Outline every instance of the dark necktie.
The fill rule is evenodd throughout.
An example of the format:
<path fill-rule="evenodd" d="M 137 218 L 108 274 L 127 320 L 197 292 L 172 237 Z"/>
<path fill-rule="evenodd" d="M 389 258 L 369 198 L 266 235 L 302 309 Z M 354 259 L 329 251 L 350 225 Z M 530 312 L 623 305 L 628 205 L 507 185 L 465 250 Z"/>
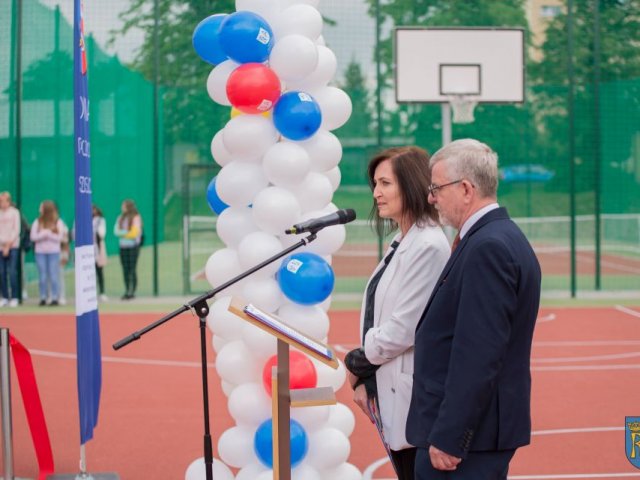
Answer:
<path fill-rule="evenodd" d="M 459 233 L 457 233 L 453 241 L 451 248 L 451 252 L 453 253 L 457 247 L 460 242 L 460 237 Z"/>

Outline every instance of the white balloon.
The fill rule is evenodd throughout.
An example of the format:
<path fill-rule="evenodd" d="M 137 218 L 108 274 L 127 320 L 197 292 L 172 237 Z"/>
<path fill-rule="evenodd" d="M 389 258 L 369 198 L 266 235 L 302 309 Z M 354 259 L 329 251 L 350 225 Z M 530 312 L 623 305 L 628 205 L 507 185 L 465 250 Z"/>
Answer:
<path fill-rule="evenodd" d="M 280 8 L 279 0 L 236 0 L 235 4 L 236 6 L 236 11 L 249 11 L 257 14 L 264 18 L 270 26 L 276 22 Z"/>
<path fill-rule="evenodd" d="M 319 405 L 321 406 L 291 408 L 291 418 L 299 422 L 304 428 L 308 432 L 316 430 L 324 426 L 328 420 L 330 413 L 329 406 L 325 405 Z"/>
<path fill-rule="evenodd" d="M 330 308 L 332 300 L 332 296 L 331 295 L 324 300 L 324 301 L 317 305 L 321 308 L 326 312 L 328 312 Z"/>
<path fill-rule="evenodd" d="M 322 480 L 322 477 L 318 471 L 318 470 L 307 464 L 302 463 L 291 469 L 291 480 Z"/>
<path fill-rule="evenodd" d="M 232 313 L 228 310 L 231 299 L 231 296 L 224 296 L 219 298 L 210 306 L 210 310 L 207 319 L 207 325 L 214 334 L 214 336 L 219 336 L 225 339 L 226 341 L 237 340 L 241 338 L 242 328 L 244 325 L 244 321 L 236 315 Z"/>
<path fill-rule="evenodd" d="M 238 255 L 241 267 L 245 271 L 259 264 L 283 250 L 280 240 L 275 236 L 262 231 L 257 231 L 249 234 L 241 241 L 238 247 Z M 279 262 L 275 261 L 252 274 L 249 279 L 265 278 L 271 276 L 276 273 L 279 268 Z M 255 209 L 257 204 L 254 201 L 254 218 L 255 216 Z M 262 193 L 256 197 L 256 201 L 258 201 Z"/>
<path fill-rule="evenodd" d="M 281 187 L 289 187 L 302 181 L 310 171 L 311 165 L 310 157 L 305 148 L 296 143 L 285 141 L 281 141 L 270 147 L 265 154 L 263 160 L 263 166 L 266 177 L 272 184 Z"/>
<path fill-rule="evenodd" d="M 337 67 L 337 60 L 335 54 L 327 47 L 316 42 L 317 47 L 318 59 L 315 69 L 305 77 L 299 80 L 289 80 L 286 85 L 288 91 L 308 91 L 321 88 L 325 86 L 332 80 L 336 73 Z"/>
<path fill-rule="evenodd" d="M 352 464 L 348 463 L 344 463 L 333 469 L 323 471 L 325 480 L 341 479 L 339 480 L 362 480 L 363 476 L 361 472 Z"/>
<path fill-rule="evenodd" d="M 258 460 L 253 448 L 253 441 L 255 428 L 242 426 L 235 426 L 225 431 L 220 437 L 218 443 L 218 450 L 220 457 L 226 464 L 236 468 L 241 468 L 253 463 L 257 463 Z"/>
<path fill-rule="evenodd" d="M 326 46 L 326 42 L 324 37 L 325 36 L 321 35 L 316 39 L 316 44 L 320 46 Z"/>
<path fill-rule="evenodd" d="M 211 143 L 211 153 L 214 160 L 221 166 L 223 166 L 227 164 L 233 159 L 233 155 L 228 151 L 224 145 L 223 140 L 223 130 L 219 130 L 214 136 Z"/>
<path fill-rule="evenodd" d="M 309 434 L 309 449 L 304 461 L 308 464 L 320 470 L 324 470 L 334 468 L 347 461 L 350 453 L 350 444 L 348 438 L 339 430 L 332 427 L 325 427 Z"/>
<path fill-rule="evenodd" d="M 185 476 L 185 480 L 206 480 L 206 468 L 204 456 L 193 461 L 186 470 Z M 212 465 L 212 476 L 217 480 L 234 480 L 234 476 L 230 469 L 222 462 L 214 458 Z"/>
<path fill-rule="evenodd" d="M 241 162 L 234 160 L 223 167 L 219 173 L 216 180 L 216 191 L 221 200 L 230 206 L 243 207 L 250 205 L 257 194 L 268 185 L 268 181 L 264 175 L 261 165 L 249 163 Z"/>
<path fill-rule="evenodd" d="M 274 235 L 282 234 L 288 228 L 292 226 L 299 217 L 301 213 L 301 207 L 296 197 L 289 191 L 280 187 L 267 187 L 255 196 L 253 203 L 253 218 L 256 224 L 263 230 Z"/>
<path fill-rule="evenodd" d="M 230 74 L 240 65 L 232 60 L 225 60 L 213 68 L 208 77 L 206 85 L 207 91 L 211 99 L 220 104 L 226 106 L 230 106 L 231 104 L 226 93 L 226 85 Z"/>
<path fill-rule="evenodd" d="M 314 172 L 310 172 L 301 183 L 291 188 L 296 197 L 303 213 L 315 210 L 320 210 L 327 206 L 331 200 L 333 192 L 331 184 L 326 176 L 320 173 Z M 218 190 L 219 197 L 223 197 Z"/>
<path fill-rule="evenodd" d="M 218 375 L 225 381 L 237 385 L 249 382 L 257 382 L 261 377 L 258 365 L 254 362 L 252 357 L 244 342 L 240 340 L 235 340 L 226 344 L 217 355 L 215 364 Z"/>
<path fill-rule="evenodd" d="M 259 365 L 263 365 L 269 358 L 277 353 L 277 340 L 274 336 L 255 326 L 249 323 L 247 323 L 243 328 L 243 339 L 252 355 L 255 362 Z"/>
<path fill-rule="evenodd" d="M 280 0 L 280 8 L 284 9 L 285 8 L 292 5 L 297 4 L 306 4 L 314 7 L 318 7 L 320 0 Z"/>
<path fill-rule="evenodd" d="M 234 155 L 253 158 L 261 157 L 278 139 L 278 134 L 272 120 L 261 115 L 238 115 L 227 122 L 223 130 L 223 138 L 224 144 L 228 151 Z"/>
<path fill-rule="evenodd" d="M 259 230 L 254 221 L 251 208 L 246 206 L 240 207 L 229 207 L 219 214 L 216 224 L 216 232 L 225 245 L 230 248 L 237 248 L 241 241 L 248 235 Z"/>
<path fill-rule="evenodd" d="M 310 306 L 299 305 L 288 303 L 279 308 L 278 316 L 287 324 L 304 334 L 315 339 L 321 339 L 327 336 L 329 329 L 329 317 L 321 308 L 314 305 Z"/>
<path fill-rule="evenodd" d="M 352 103 L 350 97 L 342 90 L 336 87 L 328 86 L 311 92 L 310 93 L 319 105 L 322 113 L 322 119 L 321 128 L 328 130 L 334 130 L 344 125 L 348 120 L 352 112 Z"/>
<path fill-rule="evenodd" d="M 310 5 L 302 3 L 297 3 L 282 9 L 273 27 L 274 34 L 276 39 L 276 45 L 284 37 L 288 35 L 295 34 L 303 35 L 314 42 L 321 35 L 323 24 L 323 20 L 321 15 L 317 9 Z"/>
<path fill-rule="evenodd" d="M 286 82 L 290 81 L 301 80 L 311 74 L 317 67 L 319 58 L 317 46 L 313 41 L 303 35 L 295 34 L 289 34 L 279 39 L 275 44 L 269 56 L 269 66 L 278 76 L 282 80 Z"/>
<path fill-rule="evenodd" d="M 301 146 L 306 152 L 310 160 L 310 167 L 312 171 L 319 172 L 325 172 L 332 169 L 338 165 L 342 157 L 343 152 L 340 140 L 332 133 L 327 130 L 319 129 L 310 139 L 298 142 L 297 145 Z"/>
<path fill-rule="evenodd" d="M 270 278 L 250 279 L 244 286 L 242 294 L 245 301 L 254 305 L 267 313 L 275 312 L 284 302 L 285 298 L 275 278 Z M 280 262 L 273 262 L 278 266 Z"/>
<path fill-rule="evenodd" d="M 351 436 L 355 427 L 355 417 L 351 409 L 342 403 L 337 403 L 337 404 L 329 406 L 330 413 L 327 426 L 333 427 L 341 431 L 347 437 Z"/>
<path fill-rule="evenodd" d="M 256 480 L 260 474 L 267 473 L 273 474 L 271 470 L 265 468 L 262 464 L 257 463 L 255 464 L 250 464 L 242 468 L 238 473 L 235 480 Z"/>
<path fill-rule="evenodd" d="M 272 414 L 271 407 L 271 399 L 267 394 L 262 384 L 254 383 L 246 383 L 237 386 L 229 397 L 228 402 L 228 408 L 231 415 L 238 425 L 242 425 L 250 427 L 256 428 L 264 421 L 270 419 Z"/>
<path fill-rule="evenodd" d="M 221 382 L 221 387 L 225 396 L 228 397 L 232 394 L 233 390 L 238 386 L 234 384 L 223 380 Z"/>
<path fill-rule="evenodd" d="M 270 469 L 262 473 L 257 477 L 256 476 L 255 480 L 273 480 L 273 471 Z"/>
<path fill-rule="evenodd" d="M 222 347 L 228 343 L 228 340 L 224 339 L 224 338 L 214 334 L 212 337 L 212 345 L 215 352 L 218 353 L 222 348 Z"/>
<path fill-rule="evenodd" d="M 241 268 L 236 250 L 228 248 L 222 248 L 213 253 L 206 262 L 205 267 L 205 275 L 207 280 L 210 284 L 214 288 L 219 286 L 241 273 Z M 225 293 L 230 292 L 227 289 Z"/>
<path fill-rule="evenodd" d="M 331 184 L 334 193 L 338 188 L 341 182 L 341 172 L 338 166 L 334 167 L 334 168 L 323 173 L 329 180 Z"/>
<path fill-rule="evenodd" d="M 317 375 L 317 386 L 331 386 L 335 392 L 340 389 L 346 380 L 346 370 L 342 361 L 338 358 L 338 368 L 334 369 L 319 361 L 311 357 L 311 361 L 315 364 Z"/>

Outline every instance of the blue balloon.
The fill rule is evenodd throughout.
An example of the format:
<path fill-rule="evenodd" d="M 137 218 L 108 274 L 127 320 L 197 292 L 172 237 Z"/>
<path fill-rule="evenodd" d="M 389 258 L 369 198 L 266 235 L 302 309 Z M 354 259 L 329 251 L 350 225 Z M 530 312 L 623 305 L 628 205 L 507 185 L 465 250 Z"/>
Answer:
<path fill-rule="evenodd" d="M 220 43 L 219 35 L 221 24 L 228 15 L 226 14 L 215 14 L 206 18 L 199 23 L 194 30 L 192 40 L 195 51 L 202 59 L 211 64 L 216 65 L 228 59 Z"/>
<path fill-rule="evenodd" d="M 273 119 L 276 129 L 285 137 L 291 140 L 298 141 L 307 139 L 314 135 L 320 127 L 322 120 L 321 110 L 318 104 L 308 93 L 293 91 L 282 94 L 273 109 Z"/>
<path fill-rule="evenodd" d="M 207 188 L 206 195 L 207 202 L 212 210 L 218 215 L 227 208 L 230 207 L 220 199 L 215 188 L 216 181 L 217 177 L 213 177 L 209 184 Z"/>
<path fill-rule="evenodd" d="M 260 461 L 268 468 L 272 468 L 273 464 L 272 424 L 272 420 L 270 419 L 262 423 L 258 428 L 254 436 L 254 449 Z M 293 467 L 300 463 L 306 455 L 308 450 L 308 440 L 307 435 L 303 427 L 296 420 L 290 419 L 290 452 L 291 466 Z"/>
<path fill-rule="evenodd" d="M 252 12 L 246 11 L 238 11 L 227 16 L 222 23 L 220 29 L 220 43 L 227 56 L 238 63 L 248 63 L 252 62 L 261 63 L 265 62 L 268 58 L 274 43 L 272 29 L 264 18 Z"/>
<path fill-rule="evenodd" d="M 290 256 L 285 259 L 277 273 L 277 278 L 280 288 L 286 297 L 296 303 L 304 305 L 312 305 L 324 301 L 332 292 L 335 280 L 334 273 L 331 267 L 323 258 L 316 254 L 308 252 L 302 252 Z"/>

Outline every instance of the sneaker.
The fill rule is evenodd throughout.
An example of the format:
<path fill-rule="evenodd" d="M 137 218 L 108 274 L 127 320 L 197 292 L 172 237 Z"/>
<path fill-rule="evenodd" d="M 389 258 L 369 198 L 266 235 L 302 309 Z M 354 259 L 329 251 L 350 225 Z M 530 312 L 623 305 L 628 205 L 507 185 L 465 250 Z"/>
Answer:
<path fill-rule="evenodd" d="M 52 300 L 49 304 L 49 306 L 58 306 L 59 304 L 58 300 Z"/>
<path fill-rule="evenodd" d="M 41 301 L 40 299 L 39 306 L 45 306 L 47 304 L 46 300 L 42 299 Z"/>
<path fill-rule="evenodd" d="M 0 300 L 0 307 L 3 307 L 8 305 L 9 301 L 6 299 L 4 298 Z"/>
<path fill-rule="evenodd" d="M 66 298 L 60 298 L 58 302 L 61 305 L 66 305 L 67 303 Z"/>
<path fill-rule="evenodd" d="M 14 307 L 18 307 L 19 304 L 18 299 L 14 298 L 9 301 L 9 307 L 16 308 Z"/>
<path fill-rule="evenodd" d="M 99 296 L 99 300 L 103 302 L 105 302 L 109 300 L 108 296 L 107 296 L 104 294 L 100 294 Z"/>

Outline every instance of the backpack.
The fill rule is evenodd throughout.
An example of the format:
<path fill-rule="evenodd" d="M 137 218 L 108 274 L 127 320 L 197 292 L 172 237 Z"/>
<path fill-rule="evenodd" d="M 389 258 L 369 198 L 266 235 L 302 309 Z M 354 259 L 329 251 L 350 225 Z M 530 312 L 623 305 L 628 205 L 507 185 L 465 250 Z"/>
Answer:
<path fill-rule="evenodd" d="M 20 243 L 20 247 L 25 253 L 30 251 L 33 246 L 32 242 L 30 238 L 30 226 L 26 219 L 21 213 L 21 224 Z"/>

